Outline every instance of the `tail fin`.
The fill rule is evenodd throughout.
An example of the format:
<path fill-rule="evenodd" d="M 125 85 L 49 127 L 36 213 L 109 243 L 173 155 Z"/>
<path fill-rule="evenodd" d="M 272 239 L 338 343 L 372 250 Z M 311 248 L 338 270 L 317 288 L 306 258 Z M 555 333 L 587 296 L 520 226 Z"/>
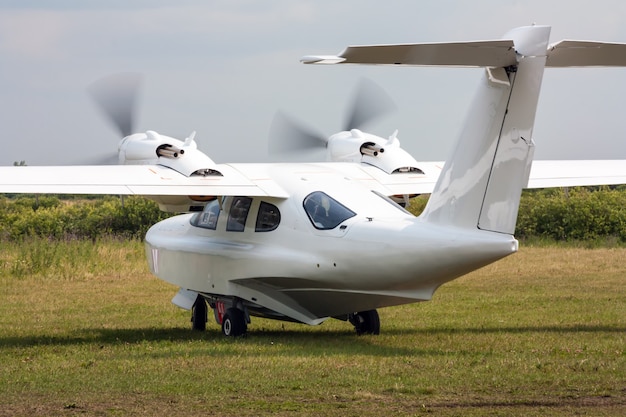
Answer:
<path fill-rule="evenodd" d="M 516 64 L 505 67 L 486 68 L 484 77 L 472 103 L 471 109 L 453 153 L 446 163 L 422 217 L 430 222 L 513 234 L 515 227 L 522 188 L 527 184 L 534 147 L 531 137 L 546 58 L 550 27 L 533 26 L 518 29 L 508 34 L 513 40 L 517 54 Z"/>
<path fill-rule="evenodd" d="M 444 43 L 360 46 L 350 46 L 336 56 L 305 56 L 300 61 L 310 64 L 358 64 L 485 67 L 485 75 L 476 94 L 459 139 L 450 158 L 448 158 L 422 216 L 425 221 L 457 227 L 478 229 L 510 234 L 514 233 L 522 188 L 527 184 L 535 146 L 531 138 L 544 67 L 594 66 L 626 66 L 626 44 L 567 40 L 548 46 L 550 26 L 529 26 L 515 29 L 506 34 L 502 40 Z"/>

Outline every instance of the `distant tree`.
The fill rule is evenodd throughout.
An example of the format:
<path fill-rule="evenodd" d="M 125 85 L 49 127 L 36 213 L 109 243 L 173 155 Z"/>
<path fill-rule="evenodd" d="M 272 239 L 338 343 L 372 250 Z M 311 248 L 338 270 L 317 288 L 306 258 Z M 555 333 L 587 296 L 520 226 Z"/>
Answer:
<path fill-rule="evenodd" d="M 27 166 L 26 162 L 23 160 L 19 161 L 15 161 L 13 162 L 13 166 Z"/>

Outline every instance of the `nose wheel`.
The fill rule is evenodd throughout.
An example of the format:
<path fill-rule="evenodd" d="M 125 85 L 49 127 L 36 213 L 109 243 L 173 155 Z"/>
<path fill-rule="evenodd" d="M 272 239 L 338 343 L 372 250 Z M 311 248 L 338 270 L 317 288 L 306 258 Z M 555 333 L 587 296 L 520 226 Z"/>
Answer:
<path fill-rule="evenodd" d="M 380 321 L 379 316 L 377 310 L 369 310 L 367 311 L 354 313 L 349 316 L 349 321 L 355 328 L 357 335 L 362 335 L 367 334 L 378 335 L 380 332 Z"/>

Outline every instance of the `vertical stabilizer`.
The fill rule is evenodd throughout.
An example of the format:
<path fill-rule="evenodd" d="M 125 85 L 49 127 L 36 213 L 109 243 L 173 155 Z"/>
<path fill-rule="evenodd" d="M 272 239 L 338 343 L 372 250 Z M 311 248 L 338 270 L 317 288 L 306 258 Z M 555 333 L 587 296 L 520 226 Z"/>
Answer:
<path fill-rule="evenodd" d="M 517 63 L 504 67 L 488 67 L 477 91 L 458 141 L 450 158 L 448 158 L 422 217 L 429 222 L 464 228 L 476 228 L 510 234 L 514 232 L 522 188 L 527 184 L 534 147 L 531 137 L 546 58 L 550 27 L 544 26 L 531 26 L 516 29 L 506 34 L 505 39 L 513 39 Z"/>

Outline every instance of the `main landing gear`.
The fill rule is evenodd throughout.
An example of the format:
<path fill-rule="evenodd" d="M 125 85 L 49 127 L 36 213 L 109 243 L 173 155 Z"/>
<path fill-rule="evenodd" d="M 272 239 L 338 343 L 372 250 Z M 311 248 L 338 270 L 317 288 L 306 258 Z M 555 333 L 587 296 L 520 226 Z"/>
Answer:
<path fill-rule="evenodd" d="M 211 303 L 211 308 L 213 308 L 216 320 L 221 326 L 222 332 L 225 336 L 232 337 L 244 336 L 247 332 L 248 318 L 246 312 L 236 302 L 226 304 L 224 301 L 215 301 Z M 366 310 L 368 311 L 357 312 L 347 315 L 347 319 L 354 327 L 357 335 L 378 335 L 380 332 L 380 320 L 377 310 Z M 209 306 L 205 298 L 200 295 L 198 295 L 191 309 L 192 313 L 191 317 L 192 329 L 198 331 L 205 331 L 208 318 L 208 310 Z M 346 320 L 345 314 L 344 316 L 338 319 Z M 227 308 L 228 304 L 232 305 Z M 239 306 L 232 306 L 234 304 Z"/>
<path fill-rule="evenodd" d="M 367 311 L 359 312 L 348 315 L 349 322 L 354 326 L 357 335 L 362 335 L 366 334 L 377 335 L 380 333 L 380 321 L 378 313 L 376 310 L 369 310 Z"/>
<path fill-rule="evenodd" d="M 222 321 L 222 333 L 226 336 L 233 336 L 231 337 L 243 336 L 247 331 L 247 324 L 245 314 L 243 311 L 237 308 L 228 308 L 223 316 Z"/>
<path fill-rule="evenodd" d="M 218 301 L 213 304 L 212 302 L 211 306 L 214 310 L 216 321 L 220 324 L 224 335 L 233 337 L 246 335 L 247 329 L 247 321 L 246 314 L 242 309 L 235 307 L 226 308 L 224 302 Z M 199 294 L 191 309 L 191 317 L 192 329 L 198 331 L 205 331 L 208 319 L 208 307 L 206 299 Z"/>

